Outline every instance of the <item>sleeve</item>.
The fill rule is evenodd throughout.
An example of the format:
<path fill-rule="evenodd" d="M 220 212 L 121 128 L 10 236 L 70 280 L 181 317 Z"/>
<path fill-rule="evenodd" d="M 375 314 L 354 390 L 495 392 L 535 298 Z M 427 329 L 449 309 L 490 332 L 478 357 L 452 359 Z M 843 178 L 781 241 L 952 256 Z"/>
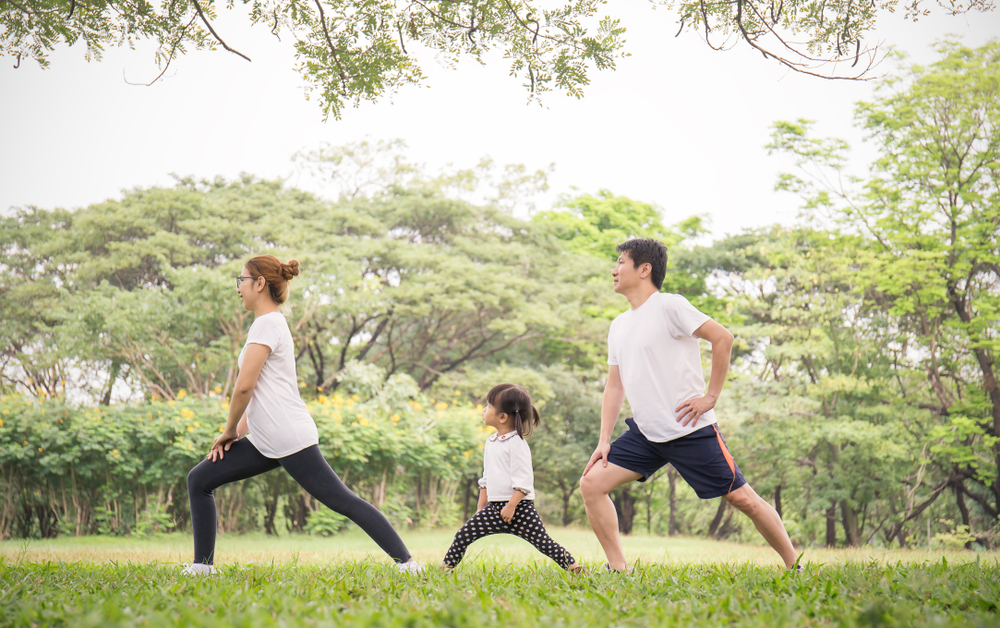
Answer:
<path fill-rule="evenodd" d="M 278 326 L 281 322 L 273 320 L 273 317 L 263 317 L 254 321 L 249 330 L 246 343 L 251 343 L 264 345 L 270 348 L 273 353 L 277 349 L 280 337 L 280 331 Z"/>
<path fill-rule="evenodd" d="M 610 365 L 619 365 L 618 357 L 613 344 L 613 332 L 615 324 L 614 320 L 609 328 L 607 341 L 608 347 L 608 358 L 607 363 Z"/>
<path fill-rule="evenodd" d="M 518 490 L 527 495 L 533 493 L 533 475 L 531 455 L 530 449 L 527 443 L 518 436 L 511 439 L 512 446 L 510 450 L 511 458 L 510 472 L 512 488 Z"/>
<path fill-rule="evenodd" d="M 665 314 L 671 335 L 676 338 L 693 337 L 693 332 L 712 318 L 695 308 L 685 297 L 678 295 L 672 295 L 669 299 L 664 300 Z"/>

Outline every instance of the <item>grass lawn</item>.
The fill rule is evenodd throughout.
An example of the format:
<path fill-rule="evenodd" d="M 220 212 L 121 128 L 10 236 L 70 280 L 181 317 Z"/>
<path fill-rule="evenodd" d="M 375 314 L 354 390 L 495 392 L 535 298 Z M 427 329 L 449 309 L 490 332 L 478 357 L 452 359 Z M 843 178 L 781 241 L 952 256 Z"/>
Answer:
<path fill-rule="evenodd" d="M 693 539 L 634 536 L 625 539 L 626 551 L 638 566 L 631 575 L 601 573 L 602 555 L 593 533 L 584 529 L 550 528 L 551 534 L 591 570 L 583 575 L 568 575 L 520 539 L 498 536 L 476 542 L 454 574 L 432 569 L 419 576 L 400 574 L 369 539 L 357 530 L 329 539 L 306 536 L 220 536 L 217 551 L 221 575 L 193 580 L 179 576 L 179 564 L 190 560 L 191 538 L 185 535 L 144 538 L 93 537 L 0 542 L 0 625 L 5 626 L 342 626 L 544 626 L 826 626 L 1000 626 L 1000 553 L 952 551 L 809 550 L 804 554 L 805 573 L 786 574 L 769 548 Z M 404 540 L 419 560 L 435 566 L 448 548 L 454 530 L 404 533 Z"/>

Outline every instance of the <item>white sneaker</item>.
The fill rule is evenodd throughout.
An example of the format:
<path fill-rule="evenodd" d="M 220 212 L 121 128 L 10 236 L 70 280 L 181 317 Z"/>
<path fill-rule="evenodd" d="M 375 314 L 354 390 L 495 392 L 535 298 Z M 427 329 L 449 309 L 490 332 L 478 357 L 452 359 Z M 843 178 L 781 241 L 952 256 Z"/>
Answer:
<path fill-rule="evenodd" d="M 403 573 L 410 573 L 417 574 L 424 571 L 424 565 L 412 559 L 404 563 L 397 563 L 396 566 L 399 571 Z"/>
<path fill-rule="evenodd" d="M 212 564 L 196 563 L 186 565 L 180 574 L 187 576 L 201 576 L 214 575 L 218 572 Z"/>

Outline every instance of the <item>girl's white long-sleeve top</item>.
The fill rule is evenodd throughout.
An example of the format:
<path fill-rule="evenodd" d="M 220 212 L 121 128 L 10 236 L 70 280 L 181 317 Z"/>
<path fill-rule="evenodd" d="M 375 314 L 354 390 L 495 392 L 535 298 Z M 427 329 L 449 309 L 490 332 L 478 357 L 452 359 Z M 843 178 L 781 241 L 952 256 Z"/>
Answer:
<path fill-rule="evenodd" d="M 533 472 L 530 448 L 524 439 L 519 436 L 515 430 L 502 435 L 494 434 L 487 439 L 484 448 L 484 468 L 483 477 L 479 479 L 479 487 L 486 488 L 488 501 L 509 501 L 516 490 L 525 494 L 524 499 L 533 500 L 535 496 L 533 488 Z"/>

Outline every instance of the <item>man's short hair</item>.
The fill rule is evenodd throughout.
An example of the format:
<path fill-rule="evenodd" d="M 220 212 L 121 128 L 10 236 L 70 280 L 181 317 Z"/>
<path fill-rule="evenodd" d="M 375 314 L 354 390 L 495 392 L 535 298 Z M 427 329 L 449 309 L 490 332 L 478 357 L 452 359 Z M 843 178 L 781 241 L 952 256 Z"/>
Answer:
<path fill-rule="evenodd" d="M 635 269 L 645 263 L 650 263 L 652 268 L 650 278 L 657 289 L 661 291 L 665 275 L 668 257 L 666 246 L 660 241 L 650 238 L 634 238 L 617 245 L 616 251 L 620 254 L 628 252 Z"/>

